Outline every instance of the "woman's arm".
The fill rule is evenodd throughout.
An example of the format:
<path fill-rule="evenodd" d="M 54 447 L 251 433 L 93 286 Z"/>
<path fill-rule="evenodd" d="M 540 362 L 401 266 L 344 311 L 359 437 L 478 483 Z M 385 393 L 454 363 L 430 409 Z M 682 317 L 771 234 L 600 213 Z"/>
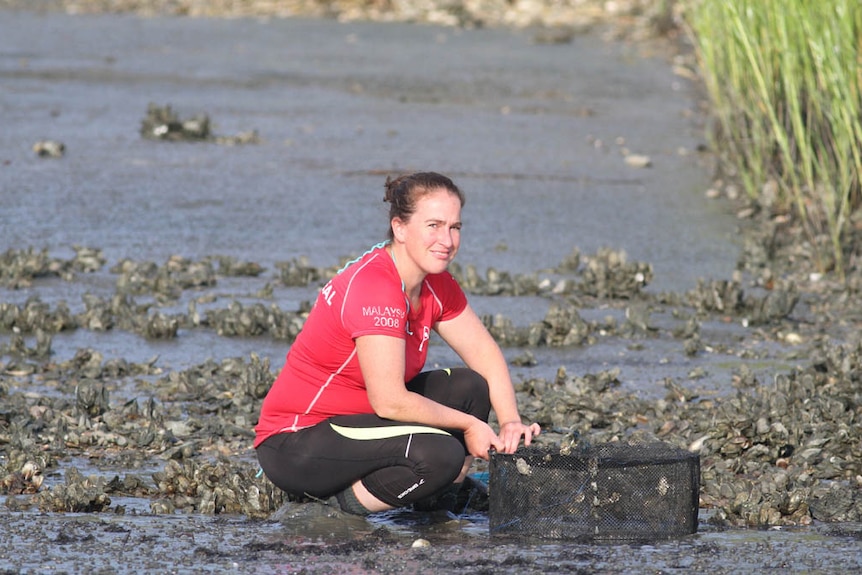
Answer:
<path fill-rule="evenodd" d="M 376 414 L 383 418 L 463 431 L 468 449 L 473 456 L 487 459 L 490 447 L 500 450 L 504 449 L 504 444 L 488 424 L 473 416 L 445 406 L 408 390 L 405 384 L 405 340 L 396 337 L 380 335 L 359 336 L 355 341 L 359 361 L 370 403 Z"/>
<path fill-rule="evenodd" d="M 500 426 L 500 438 L 504 444 L 503 452 L 511 453 L 516 450 L 523 435 L 526 446 L 530 444 L 533 436 L 541 433 L 538 424 L 524 425 L 521 420 L 507 363 L 501 350 L 472 308 L 468 305 L 456 318 L 437 324 L 436 330 L 469 367 L 482 375 L 488 382 L 491 402 Z"/>

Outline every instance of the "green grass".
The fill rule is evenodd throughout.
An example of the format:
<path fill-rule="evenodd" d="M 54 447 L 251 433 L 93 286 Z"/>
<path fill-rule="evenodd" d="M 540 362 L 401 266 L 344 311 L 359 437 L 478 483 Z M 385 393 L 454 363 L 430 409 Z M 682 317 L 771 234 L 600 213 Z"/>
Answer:
<path fill-rule="evenodd" d="M 750 198 L 766 203 L 767 198 L 762 197 L 764 185 L 771 180 L 778 184 L 778 198 L 772 209 L 795 216 L 802 225 L 808 240 L 815 246 L 819 271 L 834 271 L 843 279 L 848 219 L 862 204 L 862 15 L 860 0 L 694 0 L 685 12 L 698 50 L 699 63 L 716 119 L 716 127 L 711 136 L 727 170 L 738 178 Z"/>

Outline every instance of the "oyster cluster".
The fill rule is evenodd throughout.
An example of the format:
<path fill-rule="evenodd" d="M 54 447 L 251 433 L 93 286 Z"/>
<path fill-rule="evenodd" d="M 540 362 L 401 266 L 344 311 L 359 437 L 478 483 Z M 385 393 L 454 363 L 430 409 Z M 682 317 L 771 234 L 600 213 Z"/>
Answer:
<path fill-rule="evenodd" d="M 259 143 L 259 137 L 256 130 L 247 131 L 233 136 L 218 136 L 212 133 L 210 117 L 206 114 L 201 114 L 182 120 L 169 105 L 161 106 L 150 103 L 145 116 L 141 123 L 140 133 L 145 139 L 172 141 L 212 141 L 216 143 L 228 145 L 249 144 Z"/>
<path fill-rule="evenodd" d="M 14 494 L 26 494 L 38 492 L 42 485 L 44 478 L 38 466 L 33 461 L 27 461 L 20 470 L 8 472 L 0 481 L 0 490 L 5 493 Z"/>
<path fill-rule="evenodd" d="M 449 270 L 465 290 L 476 295 L 501 295 L 510 296 L 533 295 L 546 295 L 589 296 L 599 298 L 626 299 L 637 297 L 653 277 L 652 265 L 640 262 L 628 262 L 625 251 L 602 248 L 593 256 L 583 256 L 576 247 L 558 266 L 542 277 L 538 274 L 514 274 L 489 267 L 484 278 L 473 265 L 462 266 L 456 262 L 451 263 Z"/>
<path fill-rule="evenodd" d="M 151 510 L 156 513 L 170 513 L 177 509 L 207 514 L 242 514 L 252 517 L 267 517 L 280 507 L 287 499 L 281 491 L 247 465 L 240 465 L 222 458 L 213 463 L 197 463 L 191 460 L 180 462 L 176 460 L 169 461 L 164 470 L 153 475 L 160 498 L 151 503 Z"/>
<path fill-rule="evenodd" d="M 55 277 L 60 277 L 68 280 L 73 278 L 76 272 L 90 272 L 100 269 L 106 261 L 101 250 L 80 246 L 72 246 L 76 253 L 73 258 L 66 260 L 49 256 L 47 249 L 37 250 L 30 248 L 22 250 L 9 249 L 0 255 L 0 286 L 15 289 L 31 286 L 33 281 L 38 278 Z"/>
<path fill-rule="evenodd" d="M 232 258 L 220 256 L 194 261 L 176 255 L 160 266 L 152 262 L 121 261 L 109 270 L 117 276 L 115 293 L 109 297 L 87 294 L 82 297 L 85 310 L 74 315 L 65 301 L 59 301 L 53 309 L 35 295 L 22 304 L 0 303 L 0 331 L 10 331 L 19 336 L 30 334 L 38 335 L 41 344 L 35 350 L 26 348 L 21 337 L 0 350 L 14 355 L 37 356 L 50 354 L 50 334 L 81 328 L 96 331 L 119 329 L 143 335 L 150 339 L 172 339 L 182 328 L 211 327 L 224 336 L 269 335 L 277 339 L 292 341 L 302 326 L 310 305 L 304 304 L 294 312 L 284 311 L 273 305 L 268 306 L 258 303 L 246 306 L 235 300 L 224 309 L 212 309 L 204 315 L 198 311 L 196 299 L 189 302 L 189 313 L 164 313 L 157 308 L 176 303 L 185 291 L 206 289 L 216 286 L 218 277 L 256 277 L 265 270 L 259 264 L 252 262 L 239 262 Z M 100 269 L 105 262 L 98 250 L 100 259 L 87 258 L 89 251 L 80 247 L 77 257 L 68 261 L 51 258 L 44 252 L 8 250 L 5 255 L 7 286 L 22 287 L 31 284 L 34 279 L 51 275 L 73 282 L 76 272 L 91 272 Z M 147 303 L 137 303 L 135 296 L 146 296 Z M 199 301 L 210 302 L 213 297 L 204 295 Z"/>
<path fill-rule="evenodd" d="M 253 354 L 247 361 L 240 358 L 205 363 L 183 372 L 163 373 L 151 363 L 129 364 L 123 361 L 106 361 L 94 350 L 80 350 L 72 360 L 58 364 L 45 363 L 32 374 L 33 382 L 55 390 L 49 395 L 4 391 L 4 417 L 0 421 L 0 442 L 4 447 L 4 457 L 0 462 L 0 494 L 8 495 L 7 506 L 17 509 L 36 507 L 44 511 L 94 512 L 109 509 L 112 495 L 152 498 L 152 510 L 166 513 L 177 509 L 207 513 L 240 513 L 256 517 L 269 514 L 282 503 L 282 495 L 266 479 L 258 476 L 256 467 L 249 462 L 229 460 L 226 455 L 247 452 L 252 436 L 251 426 L 274 376 L 268 362 Z M 121 479 L 95 475 L 83 476 L 74 465 L 64 463 L 73 455 L 86 455 L 109 467 L 132 468 L 152 465 L 154 461 L 167 461 L 164 470 L 152 474 L 150 481 L 131 475 Z M 138 382 L 147 397 L 113 401 L 110 391 L 119 379 L 132 376 L 149 376 L 151 380 Z M 44 473 L 62 468 L 63 482 L 44 488 Z M 200 458 L 212 458 L 212 462 L 199 462 Z"/>
<path fill-rule="evenodd" d="M 534 380 L 524 383 L 521 390 L 528 398 L 527 409 L 552 432 L 539 437 L 539 444 L 560 445 L 561 452 L 568 447 L 567 437 L 589 437 L 593 442 L 640 441 L 663 441 L 701 454 L 701 507 L 714 510 L 710 520 L 721 525 L 747 526 L 806 525 L 814 521 L 862 521 L 862 430 L 857 423 L 862 411 L 857 378 L 862 366 L 862 345 L 819 347 L 811 366 L 776 375 L 773 382 L 759 382 L 744 368 L 736 376 L 736 393 L 728 397 L 700 398 L 671 381 L 666 381 L 667 395 L 662 401 L 649 401 L 618 391 L 618 370 L 569 377 L 562 371 L 555 381 Z"/>
<path fill-rule="evenodd" d="M 209 330 L 222 337 L 258 336 L 291 343 L 301 330 L 311 305 L 307 300 L 289 312 L 272 303 L 272 286 L 315 288 L 322 286 L 349 258 L 328 267 L 313 267 L 304 257 L 277 263 L 270 279 L 264 266 L 218 255 L 195 260 L 175 255 L 162 264 L 124 259 L 109 268 L 101 250 L 76 246 L 71 260 L 52 257 L 44 250 L 9 250 L 1 256 L 0 283 L 7 288 L 31 287 L 40 282 L 74 282 L 80 274 L 109 272 L 114 278 L 114 294 L 85 294 L 76 313 L 65 300 L 47 304 L 34 294 L 21 303 L 0 302 L 0 332 L 9 337 L 0 347 L 0 399 L 1 492 L 10 508 L 61 511 L 123 511 L 111 498 L 138 497 L 150 499 L 152 512 L 238 513 L 266 517 L 288 499 L 259 473 L 250 446 L 260 404 L 275 376 L 268 361 L 256 356 L 207 361 L 187 369 L 164 371 L 154 359 L 140 363 L 105 358 L 98 350 L 81 349 L 68 361 L 54 361 L 51 336 L 70 330 L 127 331 L 153 340 L 181 337 L 180 330 Z M 524 418 L 539 422 L 547 432 L 537 441 L 569 450 L 576 441 L 660 440 L 701 453 L 701 507 L 712 509 L 711 520 L 724 525 L 799 525 L 817 521 L 856 521 L 862 517 L 862 442 L 858 422 L 862 407 L 857 387 L 862 365 L 862 348 L 852 336 L 837 344 L 821 333 L 852 315 L 821 302 L 799 276 L 777 279 L 761 269 L 750 289 L 739 279 L 700 282 L 694 290 L 681 294 L 651 294 L 644 290 L 654 276 L 650 264 L 628 261 L 624 252 L 604 249 L 588 256 L 575 249 L 557 266 L 527 275 L 455 265 L 451 270 L 469 293 L 488 297 L 529 295 L 547 300 L 545 317 L 521 327 L 500 313 L 482 319 L 499 344 L 522 351 L 512 362 L 526 367 L 538 364 L 533 349 L 586 347 L 612 337 L 639 349 L 657 337 L 674 342 L 690 357 L 711 354 L 752 358 L 765 352 L 710 339 L 701 327 L 705 321 L 755 327 L 754 338 L 779 344 L 808 342 L 795 356 L 805 364 L 770 381 L 759 381 L 742 366 L 735 372 L 732 395 L 702 397 L 683 382 L 665 379 L 666 397 L 657 401 L 622 392 L 620 367 L 573 376 L 561 365 L 552 381 L 533 377 L 517 385 Z M 214 292 L 225 277 L 269 282 L 255 294 L 232 299 Z M 84 475 L 76 470 L 75 458 L 84 456 L 109 469 L 152 469 L 148 473 L 119 476 Z M 600 320 L 584 319 L 583 311 L 597 308 L 619 311 Z M 657 313 L 674 318 L 673 327 L 653 319 Z M 794 320 L 800 304 L 811 321 Z"/>
<path fill-rule="evenodd" d="M 35 498 L 40 511 L 71 512 L 99 512 L 107 510 L 111 504 L 111 500 L 105 489 L 106 479 L 100 476 L 83 477 L 76 468 L 72 467 L 66 470 L 64 483 L 56 485 L 50 489 L 39 493 Z"/>

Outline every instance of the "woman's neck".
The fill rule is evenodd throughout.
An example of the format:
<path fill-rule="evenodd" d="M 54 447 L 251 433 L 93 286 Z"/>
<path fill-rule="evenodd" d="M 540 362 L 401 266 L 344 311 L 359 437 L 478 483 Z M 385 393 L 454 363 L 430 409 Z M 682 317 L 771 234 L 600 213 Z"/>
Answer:
<path fill-rule="evenodd" d="M 388 250 L 398 273 L 402 281 L 404 291 L 407 296 L 412 299 L 418 298 L 425 275 L 422 271 L 418 269 L 409 257 L 406 252 L 399 244 L 393 242 L 388 246 Z"/>

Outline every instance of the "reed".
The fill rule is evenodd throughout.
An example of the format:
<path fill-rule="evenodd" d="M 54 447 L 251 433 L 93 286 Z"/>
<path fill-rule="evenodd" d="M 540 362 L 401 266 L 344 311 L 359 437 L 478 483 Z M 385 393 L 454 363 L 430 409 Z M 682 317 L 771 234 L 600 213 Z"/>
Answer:
<path fill-rule="evenodd" d="M 711 137 L 724 165 L 738 178 L 749 197 L 765 203 L 769 200 L 763 196 L 764 185 L 771 180 L 778 184 L 777 204 L 772 207 L 796 216 L 813 246 L 820 271 L 833 271 L 843 278 L 849 216 L 862 205 L 862 4 L 857 0 L 693 0 L 686 13 L 716 121 Z"/>

